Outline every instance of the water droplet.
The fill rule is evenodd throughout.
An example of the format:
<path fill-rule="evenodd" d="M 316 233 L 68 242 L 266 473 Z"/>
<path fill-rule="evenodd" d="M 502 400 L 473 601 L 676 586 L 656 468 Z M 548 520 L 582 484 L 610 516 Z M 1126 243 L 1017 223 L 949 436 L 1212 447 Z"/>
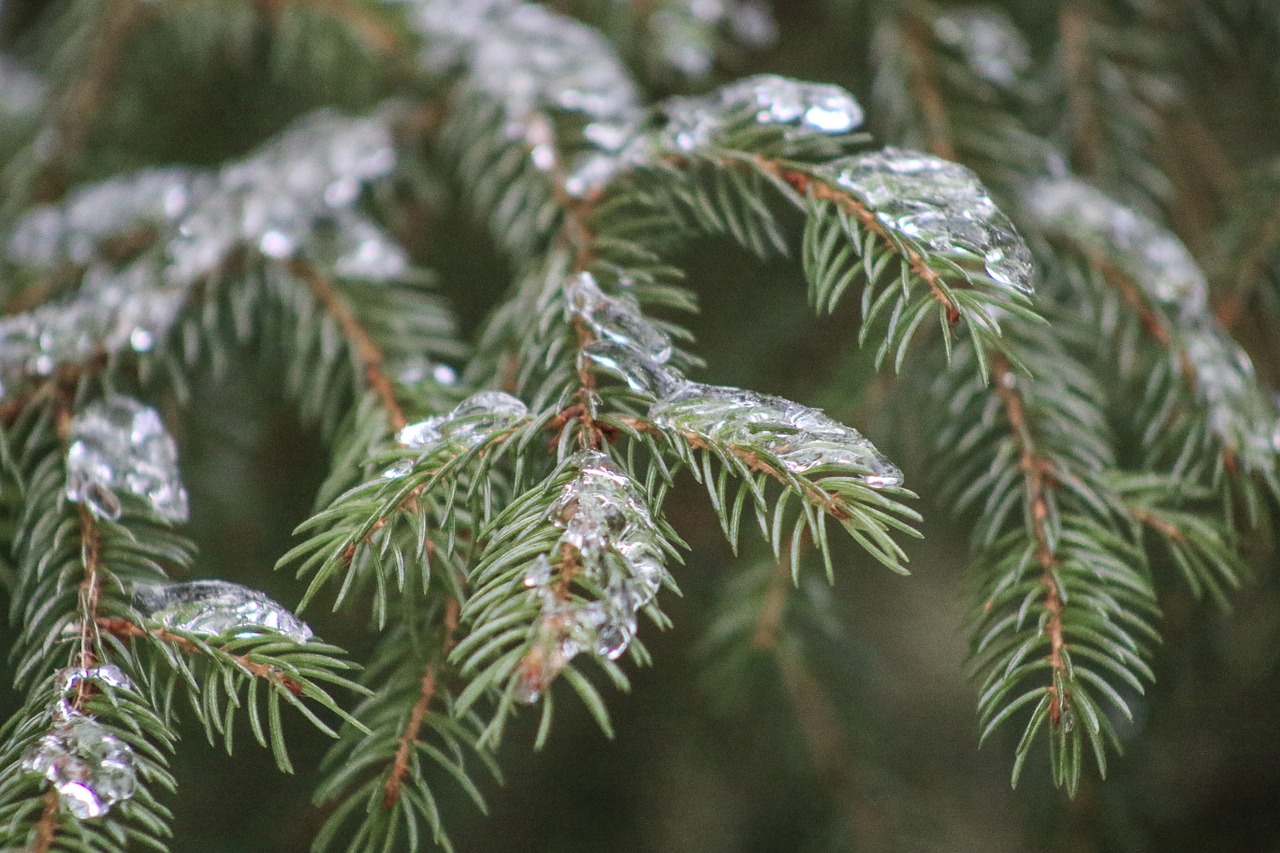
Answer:
<path fill-rule="evenodd" d="M 399 461 L 385 469 L 381 475 L 383 479 L 391 480 L 400 479 L 412 472 L 414 466 L 411 460 L 405 459 Z"/>
<path fill-rule="evenodd" d="M 1054 179 L 1034 182 L 1021 197 L 1024 212 L 1049 238 L 1068 242 L 1090 253 L 1098 253 L 1138 286 L 1146 296 L 1190 322 L 1198 321 L 1206 312 L 1208 288 L 1204 275 L 1183 243 L 1173 234 L 1152 220 L 1115 200 L 1099 189 L 1076 179 Z"/>
<path fill-rule="evenodd" d="M 289 610 L 259 591 L 237 584 L 219 580 L 198 580 L 157 585 L 136 586 L 133 591 L 134 606 L 149 619 L 165 626 L 201 635 L 216 635 L 229 633 L 235 636 L 259 634 L 263 628 L 275 630 L 299 643 L 306 643 L 313 635 L 311 629 Z"/>
<path fill-rule="evenodd" d="M 91 716 L 72 711 L 68 719 L 57 722 L 23 757 L 21 767 L 23 771 L 40 775 L 47 780 L 58 794 L 61 806 L 80 820 L 99 818 L 106 814 L 117 804 L 132 797 L 136 786 L 136 774 L 133 751 L 128 744 L 108 731 Z"/>
<path fill-rule="evenodd" d="M 88 406 L 72 420 L 69 436 L 71 443 L 67 457 L 67 498 L 74 502 L 83 502 L 100 518 L 116 519 L 121 511 L 117 493 L 129 492 L 143 498 L 153 513 L 169 522 L 186 521 L 189 515 L 187 494 L 177 470 L 177 448 L 155 410 L 123 395 L 112 395 Z"/>
<path fill-rule="evenodd" d="M 839 185 L 854 192 L 873 209 L 881 224 L 937 252 L 959 255 L 961 260 L 971 257 L 984 264 L 987 275 L 996 282 L 1029 294 L 1033 291 L 1033 267 L 1029 250 L 1007 217 L 1001 212 L 974 173 L 962 165 L 920 152 L 888 147 L 880 151 L 870 152 L 836 161 L 829 165 Z"/>
<path fill-rule="evenodd" d="M 153 333 L 148 329 L 141 327 L 137 327 L 130 332 L 129 340 L 131 348 L 135 351 L 141 353 L 152 351 L 155 341 Z"/>
<path fill-rule="evenodd" d="M 677 372 L 650 359 L 633 347 L 622 345 L 608 340 L 597 340 L 581 349 L 579 356 L 584 366 L 596 367 L 624 381 L 632 391 L 652 397 L 661 397 L 678 387 L 683 380 Z"/>
<path fill-rule="evenodd" d="M 88 668 L 68 667 L 58 671 L 55 677 L 55 684 L 59 693 L 66 694 L 76 689 L 81 681 L 89 681 L 115 689 L 133 690 L 133 684 L 119 667 L 113 664 L 106 664 Z"/>

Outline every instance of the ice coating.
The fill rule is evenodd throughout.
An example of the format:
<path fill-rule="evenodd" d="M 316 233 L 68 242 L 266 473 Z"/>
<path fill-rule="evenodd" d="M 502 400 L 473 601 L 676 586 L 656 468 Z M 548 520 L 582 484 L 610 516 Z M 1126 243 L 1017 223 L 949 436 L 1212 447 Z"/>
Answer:
<path fill-rule="evenodd" d="M 56 719 L 51 728 L 24 755 L 20 766 L 24 772 L 38 774 L 49 782 L 58 795 L 60 806 L 79 819 L 84 820 L 102 817 L 119 803 L 132 797 L 138 782 L 132 747 L 108 731 L 90 715 L 72 711 L 64 719 Z"/>
<path fill-rule="evenodd" d="M 87 264 L 98 256 L 105 240 L 147 227 L 163 228 L 174 223 L 213 188 L 210 176 L 185 167 L 155 167 L 112 178 L 72 191 L 62 203 L 38 207 L 23 217 L 16 226 L 8 241 L 9 255 L 19 263 L 45 267 L 55 266 L 65 259 L 76 264 Z"/>
<path fill-rule="evenodd" d="M 262 633 L 263 628 L 276 631 L 299 643 L 306 643 L 313 635 L 311 629 L 289 610 L 259 591 L 234 583 L 218 580 L 197 580 L 185 582 L 136 586 L 133 591 L 133 604 L 147 619 L 165 626 L 200 635 L 212 636 L 229 633 L 236 637 Z"/>
<path fill-rule="evenodd" d="M 1200 326 L 1184 330 L 1182 340 L 1186 362 L 1192 374 L 1196 394 L 1206 411 L 1209 427 L 1243 462 L 1246 470 L 1271 469 L 1280 450 L 1280 415 L 1259 392 L 1254 367 L 1247 354 L 1228 334 L 1212 326 Z"/>
<path fill-rule="evenodd" d="M 933 21 L 933 30 L 939 41 L 957 51 L 976 75 L 989 82 L 1001 85 L 1012 84 L 1029 69 L 1031 62 L 1030 52 L 1025 38 L 1003 10 L 986 6 L 950 7 Z"/>
<path fill-rule="evenodd" d="M 469 84 L 502 101 L 508 116 L 517 120 L 535 111 L 553 108 L 582 114 L 595 121 L 626 121 L 632 117 L 640 101 L 637 89 L 609 43 L 594 29 L 537 5 L 521 3 L 501 18 L 501 25 L 488 31 L 474 46 Z"/>
<path fill-rule="evenodd" d="M 818 410 L 782 398 L 737 388 L 686 382 L 650 407 L 650 418 L 658 427 L 730 445 L 762 447 L 772 454 L 793 474 L 808 474 L 819 469 L 831 469 L 843 476 L 854 476 L 874 488 L 899 486 L 902 482 L 902 473 L 857 430 L 839 423 Z"/>
<path fill-rule="evenodd" d="M 131 681 L 118 666 L 110 663 L 91 667 L 69 667 L 59 670 L 55 677 L 56 688 L 60 693 L 65 695 L 78 688 L 80 683 L 86 681 L 116 689 L 132 690 L 133 686 Z"/>
<path fill-rule="evenodd" d="M 794 141 L 849 133 L 862 125 L 864 115 L 860 104 L 850 93 L 838 86 L 801 81 L 774 75 L 757 75 L 742 79 L 704 96 L 672 98 L 663 106 L 668 122 L 659 138 L 659 144 L 668 149 L 691 153 L 716 144 L 724 133 L 744 115 L 757 125 L 783 128 L 785 138 Z"/>
<path fill-rule="evenodd" d="M 1000 211 L 976 175 L 966 167 L 926 153 L 891 147 L 846 158 L 830 164 L 836 183 L 864 200 L 884 226 L 938 252 L 976 256 L 992 280 L 1029 294 L 1033 291 L 1033 267 L 1029 249 L 1006 215 Z"/>
<path fill-rule="evenodd" d="M 610 341 L 621 346 L 630 347 L 657 365 L 668 361 L 672 354 L 672 345 L 670 337 L 642 314 L 638 302 L 631 296 L 612 297 L 604 295 L 591 272 L 579 272 L 571 278 L 565 288 L 566 312 L 570 320 L 583 323 L 597 339 Z"/>
<path fill-rule="evenodd" d="M 117 519 L 121 512 L 119 492 L 129 492 L 143 499 L 152 512 L 168 522 L 182 522 L 188 519 L 188 498 L 177 468 L 177 448 L 156 411 L 131 398 L 121 395 L 112 395 L 89 405 L 72 420 L 69 436 L 71 444 L 67 454 L 67 498 L 74 502 L 83 502 L 98 518 Z"/>
<path fill-rule="evenodd" d="M 771 9 L 763 0 L 667 0 L 646 16 L 654 48 L 665 66 L 683 77 L 695 79 L 706 77 L 714 69 L 718 42 L 726 35 L 750 48 L 761 49 L 771 46 L 777 39 L 778 31 Z"/>
<path fill-rule="evenodd" d="M 441 447 L 449 447 L 464 451 L 482 444 L 495 433 L 514 427 L 528 416 L 527 406 L 516 397 L 499 391 L 484 391 L 472 395 L 464 400 L 448 413 L 410 424 L 397 433 L 397 442 L 404 447 L 418 449 L 425 455 Z"/>
<path fill-rule="evenodd" d="M 597 368 L 626 382 L 632 391 L 654 397 L 660 397 L 669 393 L 684 381 L 677 372 L 650 358 L 636 348 L 605 340 L 597 340 L 580 349 L 579 357 L 583 365 Z"/>
<path fill-rule="evenodd" d="M 1075 178 L 1041 180 L 1028 188 L 1021 198 L 1023 214 L 1052 240 L 1068 242 L 1088 253 L 1095 253 L 1130 279 L 1150 298 L 1186 320 L 1203 317 L 1206 311 L 1208 287 L 1205 277 L 1186 247 L 1176 236 L 1145 216 L 1122 204 L 1097 188 Z"/>
<path fill-rule="evenodd" d="M 10 259 L 31 270 L 64 270 L 69 263 L 84 272 L 76 295 L 0 320 L 0 383 L 11 389 L 23 378 L 50 375 L 61 365 L 119 353 L 151 351 L 171 331 L 192 291 L 247 246 L 269 259 L 286 260 L 303 251 L 337 275 L 376 280 L 400 280 L 410 272 L 407 255 L 357 208 L 363 187 L 394 169 L 396 156 L 390 129 L 393 106 L 363 118 L 348 118 L 329 111 L 313 113 L 245 159 L 208 172 L 179 167 L 152 168 L 71 191 L 61 204 L 39 206 L 22 217 L 2 239 Z M 120 256 L 118 243 L 138 243 Z"/>
<path fill-rule="evenodd" d="M 622 655 L 637 632 L 637 613 L 655 598 L 666 576 L 658 531 L 636 483 L 604 453 L 585 449 L 567 460 L 566 467 L 575 472 L 547 513 L 549 522 L 564 531 L 553 553 L 577 562 L 583 579 L 602 594 L 597 598 L 566 597 L 552 586 L 558 578 L 551 559 L 543 554 L 532 562 L 522 582 L 540 602 L 539 628 L 532 650 L 521 663 L 514 691 L 517 700 L 529 704 L 538 700 L 543 690 L 575 656 L 585 650 L 613 661 Z"/>

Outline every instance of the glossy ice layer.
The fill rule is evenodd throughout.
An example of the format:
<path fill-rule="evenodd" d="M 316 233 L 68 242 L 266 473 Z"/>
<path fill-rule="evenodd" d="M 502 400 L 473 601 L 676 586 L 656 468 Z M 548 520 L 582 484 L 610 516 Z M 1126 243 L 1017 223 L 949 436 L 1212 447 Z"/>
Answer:
<path fill-rule="evenodd" d="M 234 636 L 260 634 L 264 628 L 279 632 L 300 643 L 304 643 L 313 636 L 311 629 L 289 610 L 260 592 L 238 584 L 219 580 L 198 580 L 194 581 L 135 587 L 134 592 L 134 606 L 150 620 L 165 626 L 201 635 L 217 635 L 229 633 Z"/>
<path fill-rule="evenodd" d="M 1006 215 L 1001 212 L 975 174 L 966 167 L 928 154 L 889 147 L 879 151 L 869 152 L 835 162 L 828 167 L 837 184 L 853 192 L 869 206 L 884 226 L 937 252 L 973 258 L 982 263 L 990 279 L 1028 294 L 1033 291 L 1033 267 L 1029 250 Z"/>
<path fill-rule="evenodd" d="M 181 522 L 188 518 L 188 498 L 177 468 L 177 448 L 156 411 L 129 397 L 113 395 L 88 406 L 73 419 L 69 435 L 71 443 L 67 456 L 67 498 L 74 502 L 83 502 L 98 518 L 117 519 L 122 511 L 118 493 L 129 492 L 143 499 L 152 512 L 169 522 Z"/>

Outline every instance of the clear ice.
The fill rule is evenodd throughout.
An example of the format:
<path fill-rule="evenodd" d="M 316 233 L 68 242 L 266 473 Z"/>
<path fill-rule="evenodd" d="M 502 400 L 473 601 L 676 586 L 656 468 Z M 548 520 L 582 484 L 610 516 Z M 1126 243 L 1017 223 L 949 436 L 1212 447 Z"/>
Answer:
<path fill-rule="evenodd" d="M 1067 241 L 1089 253 L 1097 253 L 1132 281 L 1150 298 L 1187 322 L 1203 316 L 1206 311 L 1208 287 L 1205 277 L 1184 244 L 1173 234 L 1145 216 L 1120 203 L 1102 191 L 1082 181 L 1067 178 L 1043 180 L 1030 186 L 1021 197 L 1023 213 L 1052 240 Z"/>
<path fill-rule="evenodd" d="M 84 503 L 97 517 L 115 520 L 122 513 L 118 493 L 127 492 L 141 497 L 156 515 L 170 522 L 185 522 L 188 517 L 188 498 L 177 469 L 177 448 L 156 411 L 131 398 L 121 395 L 111 395 L 88 406 L 73 419 L 69 436 L 71 443 L 67 456 L 67 499 Z"/>
<path fill-rule="evenodd" d="M 347 118 L 326 110 L 309 115 L 244 159 L 209 172 L 174 166 L 149 169 L 73 190 L 61 204 L 37 207 L 19 220 L 3 240 L 10 259 L 33 272 L 63 270 L 70 264 L 84 273 L 76 295 L 0 321 L 0 382 L 9 390 L 24 378 L 51 375 L 59 366 L 103 355 L 151 351 L 171 331 L 192 291 L 247 246 L 269 259 L 284 260 L 301 253 L 336 275 L 375 280 L 400 280 L 409 274 L 408 256 L 358 208 L 364 185 L 390 174 L 397 160 L 390 128 L 394 105 L 365 118 Z M 154 232 L 156 242 L 123 259 L 106 250 L 116 238 Z"/>
<path fill-rule="evenodd" d="M 446 447 L 464 451 L 482 444 L 496 433 L 514 427 L 528 416 L 527 406 L 516 397 L 499 391 L 484 391 L 472 395 L 461 402 L 449 413 L 407 425 L 397 433 L 397 442 L 404 447 L 418 449 L 424 456 L 439 448 Z"/>
<path fill-rule="evenodd" d="M 745 120 L 757 125 L 781 128 L 786 139 L 793 141 L 848 133 L 860 127 L 863 121 L 863 109 L 851 94 L 838 86 L 806 82 L 773 75 L 758 75 L 742 79 L 703 96 L 671 98 L 662 107 L 668 122 L 657 139 L 660 147 L 689 154 L 714 146 L 736 125 Z"/>
<path fill-rule="evenodd" d="M 890 147 L 838 160 L 827 166 L 838 185 L 853 192 L 871 208 L 880 222 L 887 228 L 941 253 L 977 258 L 992 280 L 1028 294 L 1032 293 L 1034 271 L 1029 249 L 1006 215 L 1000 211 L 976 175 L 966 167 L 926 153 Z"/>
<path fill-rule="evenodd" d="M 684 381 L 680 374 L 664 365 L 651 359 L 636 348 L 607 340 L 596 340 L 583 347 L 579 355 L 583 365 L 598 368 L 626 382 L 632 391 L 654 397 L 664 396 Z"/>
<path fill-rule="evenodd" d="M 24 755 L 20 766 L 23 771 L 40 775 L 47 780 L 58 794 L 61 806 L 80 820 L 97 818 L 106 814 L 117 804 L 132 797 L 138 782 L 132 747 L 108 731 L 91 716 L 73 710 L 61 719 L 55 719 L 51 728 Z"/>
<path fill-rule="evenodd" d="M 1187 364 L 1192 372 L 1196 394 L 1205 408 L 1209 427 L 1240 459 L 1247 471 L 1274 470 L 1276 454 L 1280 452 L 1280 414 L 1259 391 L 1254 367 L 1246 352 L 1225 332 L 1213 326 L 1199 325 L 1182 331 L 1182 340 Z"/>
<path fill-rule="evenodd" d="M 1025 37 L 1003 10 L 987 6 L 958 6 L 949 8 L 934 20 L 933 30 L 939 41 L 955 50 L 978 77 L 998 85 L 1013 85 L 1031 66 L 1031 56 Z"/>
<path fill-rule="evenodd" d="M 708 440 L 731 445 L 765 448 L 793 473 L 802 475 L 826 468 L 842 476 L 852 476 L 875 488 L 900 486 L 902 482 L 902 473 L 859 432 L 832 419 L 821 411 L 782 398 L 737 388 L 687 382 L 651 405 L 649 418 L 660 428 L 693 434 Z"/>
<path fill-rule="evenodd" d="M 644 316 L 637 301 L 629 295 L 617 297 L 606 296 L 599 287 L 593 275 L 588 272 L 580 272 L 571 278 L 565 288 L 566 309 L 569 319 L 579 321 L 586 325 L 597 339 L 611 341 L 616 344 L 632 348 L 652 362 L 663 365 L 672 356 L 672 343 L 669 335 Z"/>
<path fill-rule="evenodd" d="M 516 699 L 526 703 L 536 702 L 545 686 L 583 649 L 611 660 L 621 657 L 637 632 L 637 613 L 655 598 L 665 579 L 659 533 L 636 483 L 603 452 L 591 450 L 578 452 L 565 463 L 574 474 L 548 512 L 548 521 L 564 531 L 553 553 L 569 548 L 578 555 L 584 580 L 603 593 L 598 599 L 562 598 L 551 587 L 555 574 L 550 559 L 544 554 L 533 561 L 522 582 L 540 602 L 541 614 L 534 649 L 522 664 L 516 685 Z"/>
<path fill-rule="evenodd" d="M 299 643 L 306 643 L 313 635 L 309 626 L 300 620 L 289 610 L 259 591 L 234 583 L 218 580 L 198 580 L 163 584 L 136 586 L 133 591 L 133 604 L 147 619 L 165 626 L 200 635 L 217 635 L 228 633 L 238 637 L 262 633 L 263 628 L 276 631 Z"/>

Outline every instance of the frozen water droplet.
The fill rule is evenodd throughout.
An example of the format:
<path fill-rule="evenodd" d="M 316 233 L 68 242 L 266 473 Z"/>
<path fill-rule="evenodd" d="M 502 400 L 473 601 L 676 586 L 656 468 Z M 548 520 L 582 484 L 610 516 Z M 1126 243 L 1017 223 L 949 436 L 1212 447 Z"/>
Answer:
<path fill-rule="evenodd" d="M 934 20 L 933 29 L 939 41 L 957 51 L 977 76 L 992 83 L 1006 85 L 1014 83 L 1031 65 L 1030 52 L 1025 38 L 1003 10 L 987 6 L 952 7 Z"/>
<path fill-rule="evenodd" d="M 68 719 L 58 722 L 24 755 L 21 765 L 23 771 L 40 775 L 47 780 L 58 794 L 61 806 L 80 820 L 94 819 L 106 814 L 117 804 L 132 797 L 136 786 L 136 774 L 133 751 L 128 744 L 108 731 L 91 716 L 72 711 Z"/>
<path fill-rule="evenodd" d="M 275 630 L 299 643 L 306 643 L 313 635 L 311 629 L 289 610 L 259 591 L 238 584 L 217 580 L 199 580 L 159 585 L 139 586 L 134 588 L 134 606 L 149 619 L 169 627 L 201 635 L 216 635 L 230 633 L 235 637 L 260 633 L 262 628 Z"/>
<path fill-rule="evenodd" d="M 1173 234 L 1152 220 L 1122 204 L 1095 187 L 1075 179 L 1054 179 L 1035 182 L 1022 196 L 1023 213 L 1051 239 L 1066 241 L 1088 252 L 1097 252 L 1140 288 L 1147 297 L 1178 314 L 1186 321 L 1195 321 L 1206 312 L 1208 286 L 1203 274 L 1185 245 Z"/>
<path fill-rule="evenodd" d="M 962 165 L 919 152 L 890 147 L 838 160 L 830 165 L 839 185 L 854 192 L 872 208 L 880 222 L 894 231 L 938 252 L 974 258 L 984 265 L 987 275 L 998 283 L 1029 294 L 1033 291 L 1033 267 L 1029 250 L 1009 219 L 999 210 L 975 174 Z"/>
<path fill-rule="evenodd" d="M 715 145 L 736 125 L 744 114 L 757 125 L 781 128 L 785 139 L 794 142 L 849 133 L 861 126 L 863 119 L 862 107 L 852 95 L 838 86 L 806 82 L 773 75 L 757 75 L 734 82 L 706 96 L 670 99 L 663 107 L 669 122 L 658 140 L 663 147 L 689 153 Z"/>
<path fill-rule="evenodd" d="M 540 555 L 530 566 L 526 573 L 523 581 L 525 586 L 532 589 L 546 586 L 550 581 L 553 573 L 553 569 L 549 559 L 544 555 Z"/>
<path fill-rule="evenodd" d="M 410 424 L 400 430 L 397 434 L 397 440 L 403 447 L 428 447 L 440 439 L 440 435 L 437 428 L 443 419 L 432 418 L 427 420 Z"/>
<path fill-rule="evenodd" d="M 528 416 L 527 406 L 517 398 L 503 392 L 485 391 L 470 396 L 457 405 L 450 413 L 405 426 L 397 435 L 397 439 L 403 446 L 421 449 L 425 454 L 440 446 L 448 445 L 465 450 L 477 446 L 494 434 L 513 427 Z"/>
<path fill-rule="evenodd" d="M 679 374 L 663 365 L 653 361 L 634 348 L 609 341 L 598 340 L 589 344 L 580 351 L 580 357 L 584 365 L 597 367 L 625 382 L 632 391 L 654 397 L 661 397 L 672 391 L 683 381 Z"/>
<path fill-rule="evenodd" d="M 130 680 L 119 667 L 113 664 L 106 664 L 88 668 L 69 667 L 61 670 L 56 674 L 55 681 L 56 687 L 59 693 L 66 694 L 77 688 L 78 684 L 82 681 L 89 681 L 115 689 L 133 690 L 133 686 Z"/>
<path fill-rule="evenodd" d="M 413 471 L 413 461 L 406 459 L 399 461 L 385 469 L 382 474 L 383 478 L 389 480 L 401 479 Z"/>
<path fill-rule="evenodd" d="M 634 349 L 650 362 L 663 365 L 672 355 L 671 337 L 642 315 L 638 302 L 631 296 L 610 297 L 604 294 L 590 272 L 580 272 L 572 277 L 565 285 L 566 309 L 570 319 L 584 323 L 597 338 Z"/>
<path fill-rule="evenodd" d="M 291 236 L 281 231 L 272 229 L 261 236 L 259 247 L 263 254 L 270 258 L 277 259 L 286 259 L 293 255 L 297 245 Z"/>
<path fill-rule="evenodd" d="M 456 371 L 450 366 L 443 364 L 438 364 L 433 368 L 432 375 L 436 382 L 444 386 L 449 387 L 455 385 L 458 379 Z"/>
<path fill-rule="evenodd" d="M 120 512 L 119 492 L 130 492 L 144 499 L 153 513 L 172 523 L 188 519 L 188 499 L 177 469 L 177 448 L 155 410 L 123 395 L 112 395 L 88 406 L 73 419 L 69 435 L 71 442 L 67 458 L 67 498 L 74 502 L 83 502 L 101 518 L 117 518 Z"/>
<path fill-rule="evenodd" d="M 139 327 L 132 330 L 129 337 L 130 345 L 133 350 L 140 353 L 150 352 L 154 346 L 155 340 L 153 333 L 145 328 Z"/>

